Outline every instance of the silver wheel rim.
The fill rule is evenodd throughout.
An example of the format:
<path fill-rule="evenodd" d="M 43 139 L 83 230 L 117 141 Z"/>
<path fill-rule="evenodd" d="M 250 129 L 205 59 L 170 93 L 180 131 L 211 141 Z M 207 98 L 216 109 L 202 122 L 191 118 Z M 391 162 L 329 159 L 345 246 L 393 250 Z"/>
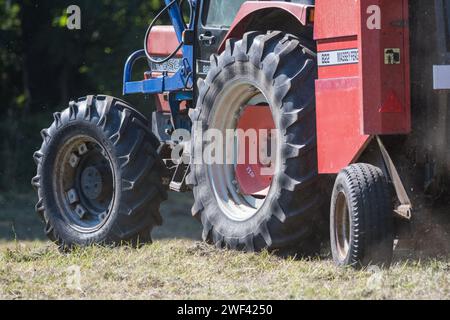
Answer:
<path fill-rule="evenodd" d="M 114 177 L 112 173 L 112 163 L 107 153 L 101 144 L 93 138 L 83 135 L 79 135 L 67 140 L 58 152 L 56 159 L 57 170 L 53 178 L 54 192 L 57 205 L 63 218 L 69 226 L 81 233 L 89 233 L 97 231 L 109 220 L 114 202 Z M 95 166 L 100 165 L 101 160 L 102 174 Z M 102 195 L 102 191 L 106 191 L 106 195 Z"/>
<path fill-rule="evenodd" d="M 217 164 L 207 165 L 207 172 L 209 181 L 218 204 L 223 213 L 231 220 L 240 222 L 249 220 L 256 215 L 266 202 L 267 197 L 260 197 L 244 195 L 240 193 L 239 187 L 235 175 L 235 166 L 237 161 L 235 158 L 233 165 L 223 165 Z M 268 100 L 257 86 L 246 81 L 235 81 L 232 86 L 216 99 L 209 123 L 209 128 L 219 129 L 225 137 L 226 129 L 236 129 L 239 114 L 244 106 L 248 105 L 269 104 Z M 237 149 L 237 142 L 235 138 L 234 144 Z M 277 158 L 275 165 L 279 162 Z"/>
<path fill-rule="evenodd" d="M 341 261 L 345 260 L 347 258 L 350 248 L 350 215 L 349 211 L 346 197 L 344 193 L 340 192 L 337 197 L 335 211 L 335 219 L 334 223 L 335 233 L 335 239 L 337 252 Z"/>

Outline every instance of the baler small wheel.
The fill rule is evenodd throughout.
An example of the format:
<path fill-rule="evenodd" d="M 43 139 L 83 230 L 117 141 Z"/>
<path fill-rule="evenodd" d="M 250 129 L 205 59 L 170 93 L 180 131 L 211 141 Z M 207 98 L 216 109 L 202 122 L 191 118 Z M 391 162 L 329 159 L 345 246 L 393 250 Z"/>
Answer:
<path fill-rule="evenodd" d="M 332 195 L 330 224 L 331 248 L 334 261 L 339 266 L 351 266 L 357 268 L 373 265 L 388 267 L 392 261 L 394 241 L 393 222 L 393 211 L 390 194 L 390 188 L 382 171 L 378 168 L 368 164 L 356 164 L 343 169 L 337 178 Z"/>
<path fill-rule="evenodd" d="M 162 162 L 157 153 L 159 142 L 149 129 L 147 119 L 121 100 L 106 96 L 90 96 L 71 103 L 68 109 L 54 114 L 54 122 L 49 128 L 42 131 L 43 143 L 40 150 L 33 155 L 37 165 L 37 175 L 31 182 L 37 190 L 39 200 L 35 209 L 45 223 L 45 233 L 63 252 L 78 246 L 88 246 L 94 244 L 115 245 L 125 243 L 135 245 L 152 241 L 150 233 L 154 226 L 160 225 L 162 221 L 159 211 L 160 204 L 166 197 L 166 192 L 161 183 Z"/>

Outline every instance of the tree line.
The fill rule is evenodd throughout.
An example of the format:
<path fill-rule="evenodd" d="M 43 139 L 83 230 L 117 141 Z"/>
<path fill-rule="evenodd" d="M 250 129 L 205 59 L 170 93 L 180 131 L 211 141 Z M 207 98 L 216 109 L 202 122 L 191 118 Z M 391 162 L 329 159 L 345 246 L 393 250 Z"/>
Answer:
<path fill-rule="evenodd" d="M 50 123 L 52 111 L 64 109 L 69 100 L 89 94 L 100 93 L 121 96 L 123 66 L 126 59 L 133 51 L 142 48 L 146 29 L 150 21 L 162 7 L 163 1 L 159 0 L 25 0 L 0 0 L 0 156 L 2 164 L 0 168 L 0 192 L 11 189 L 11 185 L 29 185 L 28 180 L 33 175 L 32 152 L 38 147 L 40 128 Z M 81 8 L 81 30 L 69 30 L 66 25 L 68 7 L 75 4 Z"/>

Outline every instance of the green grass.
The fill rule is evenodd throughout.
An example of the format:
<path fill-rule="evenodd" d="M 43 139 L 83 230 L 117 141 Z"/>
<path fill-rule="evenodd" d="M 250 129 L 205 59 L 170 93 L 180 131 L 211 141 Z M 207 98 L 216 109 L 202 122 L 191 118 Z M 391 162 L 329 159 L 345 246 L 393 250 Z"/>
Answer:
<path fill-rule="evenodd" d="M 201 226 L 187 214 L 192 201 L 189 196 L 172 198 L 162 209 L 167 224 L 155 231 L 155 243 L 138 249 L 93 247 L 79 250 L 67 255 L 60 254 L 55 247 L 42 238 L 42 226 L 34 216 L 32 205 L 34 197 L 4 197 L 0 222 L 4 226 L 0 239 L 0 299 L 413 299 L 450 299 L 450 262 L 448 258 L 421 260 L 409 260 L 399 259 L 391 269 L 358 271 L 336 268 L 325 253 L 323 257 L 311 261 L 280 257 L 266 252 L 258 254 L 246 254 L 229 251 L 221 251 L 200 242 Z M 80 272 L 80 284 L 72 280 L 78 269 Z M 10 229 L 14 225 L 15 233 Z"/>
<path fill-rule="evenodd" d="M 0 271 L 0 297 L 4 299 L 207 299 L 331 299 L 450 299 L 450 261 L 407 262 L 399 263 L 389 270 L 378 272 L 335 268 L 328 259 L 311 261 L 280 258 L 267 253 L 255 254 L 245 254 L 228 251 L 220 251 L 201 243 L 188 240 L 161 240 L 139 249 L 124 248 L 112 249 L 96 247 L 79 250 L 68 255 L 61 255 L 52 245 L 38 242 L 30 243 L 5 244 L 1 246 Z M 72 273 L 72 266 L 78 266 L 80 271 L 80 287 L 67 282 Z"/>

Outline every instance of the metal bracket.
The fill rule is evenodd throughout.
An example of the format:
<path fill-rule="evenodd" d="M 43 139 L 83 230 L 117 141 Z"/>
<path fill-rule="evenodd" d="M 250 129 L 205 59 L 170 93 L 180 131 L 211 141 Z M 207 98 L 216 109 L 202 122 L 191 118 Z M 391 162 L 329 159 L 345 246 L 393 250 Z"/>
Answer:
<path fill-rule="evenodd" d="M 137 93 L 150 94 L 157 94 L 167 92 L 174 92 L 192 89 L 193 77 L 192 69 L 189 61 L 193 60 L 193 48 L 191 47 L 184 46 L 184 50 L 189 58 L 183 58 L 182 66 L 180 68 L 176 73 L 170 76 L 164 74 L 164 75 L 158 77 L 140 81 L 132 81 L 132 73 L 133 67 L 136 61 L 146 58 L 145 51 L 141 50 L 137 51 L 130 56 L 125 64 L 123 84 L 123 94 L 125 95 Z"/>
<path fill-rule="evenodd" d="M 389 154 L 381 140 L 379 136 L 376 136 L 379 147 L 387 170 L 393 183 L 396 194 L 400 204 L 400 205 L 393 211 L 401 217 L 408 220 L 412 219 L 413 206 L 411 201 L 404 186 L 399 174 Z"/>
<path fill-rule="evenodd" d="M 166 6 L 161 13 L 165 10 L 168 10 L 182 53 L 181 64 L 179 68 L 173 75 L 164 74 L 160 76 L 141 81 L 132 81 L 132 72 L 135 62 L 139 60 L 147 57 L 146 49 L 137 51 L 130 56 L 125 64 L 123 82 L 123 95 L 138 93 L 149 94 L 158 94 L 166 92 L 174 92 L 187 90 L 192 91 L 194 78 L 194 72 L 193 68 L 194 64 L 194 44 L 192 41 L 184 42 L 185 35 L 188 39 L 195 32 L 196 10 L 192 10 L 190 20 L 189 26 L 186 26 L 182 16 L 180 6 L 176 0 L 164 0 Z M 192 8 L 196 8 L 196 0 L 189 0 Z"/>
<path fill-rule="evenodd" d="M 170 190 L 177 192 L 184 192 L 188 191 L 188 188 L 186 182 L 186 178 L 190 171 L 190 165 L 182 163 L 180 163 L 176 168 L 174 175 L 171 182 L 169 186 Z"/>

